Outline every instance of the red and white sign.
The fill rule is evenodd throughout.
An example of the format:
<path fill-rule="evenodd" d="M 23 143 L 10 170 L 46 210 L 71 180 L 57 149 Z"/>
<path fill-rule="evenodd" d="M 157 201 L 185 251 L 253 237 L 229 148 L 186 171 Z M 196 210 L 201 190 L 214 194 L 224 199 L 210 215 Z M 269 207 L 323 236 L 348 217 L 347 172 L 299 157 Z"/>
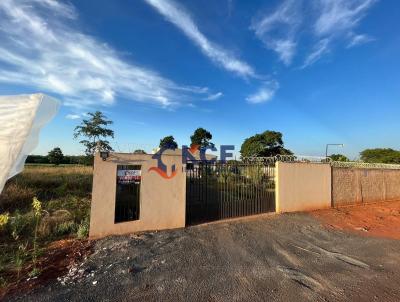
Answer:
<path fill-rule="evenodd" d="M 141 170 L 117 170 L 117 180 L 118 184 L 124 184 L 139 183 L 141 179 Z"/>

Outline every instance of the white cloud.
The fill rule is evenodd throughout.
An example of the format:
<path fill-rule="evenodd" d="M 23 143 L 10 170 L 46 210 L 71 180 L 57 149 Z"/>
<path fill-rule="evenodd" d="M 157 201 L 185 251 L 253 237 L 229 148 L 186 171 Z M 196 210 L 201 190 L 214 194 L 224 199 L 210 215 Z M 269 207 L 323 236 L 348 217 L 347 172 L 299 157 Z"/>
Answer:
<path fill-rule="evenodd" d="M 317 35 L 323 36 L 324 35 L 334 35 L 344 31 L 348 32 L 357 26 L 368 10 L 378 0 L 319 0 L 318 3 L 320 14 L 315 24 L 314 29 Z"/>
<path fill-rule="evenodd" d="M 376 40 L 374 38 L 368 35 L 362 34 L 358 34 L 360 35 L 351 35 L 350 41 L 347 46 L 347 48 L 351 48 L 354 47 L 371 42 Z"/>
<path fill-rule="evenodd" d="M 60 1 L 44 0 L 0 0 L 0 82 L 16 84 L 60 95 L 64 100 L 65 104 L 77 107 L 86 107 L 96 105 L 109 105 L 114 103 L 117 98 L 121 97 L 135 101 L 154 103 L 164 106 L 170 106 L 182 101 L 191 100 L 195 98 L 203 98 L 208 89 L 200 87 L 179 85 L 168 79 L 161 76 L 156 72 L 125 60 L 111 47 L 77 29 L 77 13 L 73 6 Z"/>
<path fill-rule="evenodd" d="M 302 2 L 298 0 L 285 0 L 274 12 L 253 20 L 251 28 L 259 39 L 264 43 L 267 48 L 276 52 L 282 62 L 286 65 L 290 65 L 295 54 L 297 45 L 296 38 L 296 34 L 302 21 L 301 12 L 301 8 Z"/>
<path fill-rule="evenodd" d="M 255 93 L 250 95 L 245 99 L 250 103 L 255 104 L 262 103 L 266 102 L 270 100 L 274 97 L 276 92 L 279 88 L 279 84 L 275 81 L 270 81 L 272 82 L 267 82 Z"/>
<path fill-rule="evenodd" d="M 308 40 L 314 45 L 304 62 L 302 68 L 312 65 L 332 49 L 337 41 L 346 41 L 347 48 L 363 44 L 371 41 L 368 35 L 358 35 L 354 33 L 355 29 L 366 15 L 369 10 L 378 0 L 316 0 L 312 1 L 294 0 L 284 0 L 274 11 L 263 15 L 259 18 L 253 20 L 251 28 L 259 39 L 263 41 L 264 45 L 278 54 L 280 60 L 287 66 L 291 64 L 297 52 L 298 45 L 301 43 L 301 37 L 307 35 Z"/>
<path fill-rule="evenodd" d="M 76 120 L 76 119 L 80 119 L 82 117 L 78 114 L 68 114 L 64 117 L 67 119 Z"/>
<path fill-rule="evenodd" d="M 303 65 L 301 68 L 305 68 L 313 64 L 321 58 L 322 56 L 330 51 L 329 45 L 330 41 L 329 39 L 322 39 L 315 45 L 311 53 L 307 56 Z"/>
<path fill-rule="evenodd" d="M 205 98 L 203 99 L 207 100 L 211 100 L 210 101 L 216 100 L 222 97 L 223 95 L 223 93 L 221 92 L 217 92 L 219 93 L 212 94 L 208 96 Z"/>
<path fill-rule="evenodd" d="M 256 75 L 252 67 L 247 63 L 236 58 L 231 54 L 220 46 L 210 41 L 200 30 L 184 7 L 181 6 L 171 0 L 145 0 L 148 4 L 152 6 L 170 22 L 180 29 L 190 40 L 199 47 L 202 52 L 214 62 L 227 70 L 235 73 L 241 76 L 248 77 L 255 77 Z"/>

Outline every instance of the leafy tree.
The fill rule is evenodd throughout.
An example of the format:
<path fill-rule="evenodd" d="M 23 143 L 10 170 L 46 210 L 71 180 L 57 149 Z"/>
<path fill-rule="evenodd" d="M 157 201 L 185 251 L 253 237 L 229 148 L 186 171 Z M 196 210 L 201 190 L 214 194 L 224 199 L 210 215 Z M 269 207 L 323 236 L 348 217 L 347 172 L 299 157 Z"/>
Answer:
<path fill-rule="evenodd" d="M 58 147 L 55 148 L 48 152 L 48 159 L 49 163 L 57 165 L 61 164 L 63 162 L 64 156 L 61 149 Z"/>
<path fill-rule="evenodd" d="M 145 151 L 141 149 L 138 149 L 133 152 L 135 154 L 146 154 L 146 152 Z"/>
<path fill-rule="evenodd" d="M 106 119 L 102 112 L 98 111 L 94 113 L 88 113 L 90 119 L 82 121 L 80 125 L 75 128 L 74 133 L 74 138 L 82 137 L 87 138 L 80 141 L 80 143 L 87 147 L 85 151 L 86 155 L 93 155 L 98 147 L 103 151 L 114 151 L 106 139 L 108 137 L 114 138 L 114 131 L 106 127 L 114 122 Z"/>
<path fill-rule="evenodd" d="M 38 155 L 28 155 L 26 161 L 25 161 L 26 163 L 35 164 L 48 164 L 49 162 L 48 156 Z"/>
<path fill-rule="evenodd" d="M 210 132 L 203 128 L 197 128 L 194 132 L 194 134 L 190 137 L 192 146 L 193 145 L 197 145 L 201 147 L 199 148 L 206 148 L 208 147 L 213 148 L 214 146 L 215 145 L 211 142 L 209 141 L 212 139 L 212 135 Z"/>
<path fill-rule="evenodd" d="M 242 157 L 269 157 L 277 155 L 292 155 L 293 153 L 289 150 L 284 148 L 284 144 L 282 139 L 282 135 L 280 132 L 270 131 L 266 131 L 260 134 L 257 134 L 246 139 L 242 145 L 240 151 Z"/>
<path fill-rule="evenodd" d="M 329 156 L 333 161 L 348 162 L 349 160 L 345 155 L 339 154 L 333 154 Z"/>
<path fill-rule="evenodd" d="M 66 155 L 68 156 L 64 156 L 64 157 L 63 163 L 66 164 L 83 165 L 87 165 L 88 166 L 93 165 L 93 160 L 92 156 L 79 155 L 77 156 L 72 156 Z"/>
<path fill-rule="evenodd" d="M 400 164 L 400 151 L 395 150 L 390 148 L 377 148 L 375 149 L 367 149 L 361 152 L 360 151 L 361 160 L 368 163 L 383 163 Z"/>
<path fill-rule="evenodd" d="M 178 148 L 178 145 L 173 136 L 167 136 L 163 138 L 160 141 L 159 147 L 162 148 L 170 149 L 174 149 Z"/>

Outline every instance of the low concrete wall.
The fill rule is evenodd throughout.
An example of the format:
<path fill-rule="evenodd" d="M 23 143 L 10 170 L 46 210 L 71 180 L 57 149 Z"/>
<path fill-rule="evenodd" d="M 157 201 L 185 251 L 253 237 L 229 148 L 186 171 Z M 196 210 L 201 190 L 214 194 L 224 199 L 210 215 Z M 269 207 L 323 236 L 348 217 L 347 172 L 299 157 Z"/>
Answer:
<path fill-rule="evenodd" d="M 332 196 L 333 206 L 349 205 L 374 202 L 383 201 L 400 200 L 400 170 L 371 169 L 349 168 L 336 168 L 335 166 L 332 170 Z"/>
<path fill-rule="evenodd" d="M 147 230 L 158 230 L 185 227 L 185 198 L 186 182 L 185 173 L 182 172 L 182 160 L 180 155 L 174 155 L 162 154 L 162 160 L 169 170 L 171 165 L 175 163 L 177 173 L 175 177 L 168 179 L 163 178 L 157 173 L 153 171 L 149 172 L 149 168 L 157 166 L 157 161 L 151 158 L 152 155 L 142 154 L 133 154 L 111 153 L 108 159 L 104 161 L 97 155 L 95 158 L 94 169 L 93 188 L 91 210 L 90 233 L 90 238 L 102 237 L 108 235 L 121 234 Z M 141 165 L 140 211 L 139 220 L 119 223 L 114 223 L 116 190 L 116 183 L 117 165 Z"/>
<path fill-rule="evenodd" d="M 276 212 L 280 213 L 287 212 L 307 211 L 320 209 L 331 208 L 331 169 L 330 164 L 300 163 L 293 163 L 277 162 L 276 177 Z"/>

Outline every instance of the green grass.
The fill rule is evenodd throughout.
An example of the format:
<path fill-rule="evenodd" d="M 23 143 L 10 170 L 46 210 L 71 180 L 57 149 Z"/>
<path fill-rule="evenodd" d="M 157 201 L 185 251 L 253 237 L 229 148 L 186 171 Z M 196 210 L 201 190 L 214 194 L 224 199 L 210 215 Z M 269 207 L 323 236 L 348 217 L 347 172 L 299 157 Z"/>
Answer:
<path fill-rule="evenodd" d="M 42 251 L 46 245 L 55 240 L 72 237 L 83 238 L 87 237 L 89 221 L 92 180 L 92 167 L 67 165 L 58 167 L 46 165 L 28 165 L 21 174 L 9 180 L 0 196 L 0 214 L 9 213 L 9 218 L 7 224 L 0 228 L 0 286 L 8 283 L 10 275 L 19 273 L 22 267 L 31 263 L 33 259 L 33 254 L 34 233 L 36 224 L 32 204 L 33 197 L 37 197 L 41 202 L 42 209 L 40 222 L 37 227 L 38 236 L 37 240 L 38 252 Z M 23 279 L 28 276 L 18 276 Z"/>

